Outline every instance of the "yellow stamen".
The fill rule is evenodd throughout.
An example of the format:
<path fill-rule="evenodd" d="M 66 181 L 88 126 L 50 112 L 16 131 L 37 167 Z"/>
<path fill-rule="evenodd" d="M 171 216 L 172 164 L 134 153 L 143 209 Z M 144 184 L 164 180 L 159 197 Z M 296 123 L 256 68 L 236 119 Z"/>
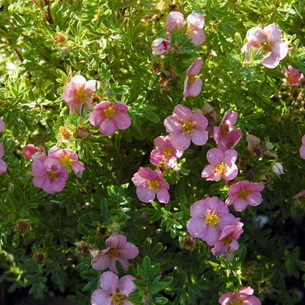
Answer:
<path fill-rule="evenodd" d="M 185 121 L 184 123 L 183 121 L 182 128 L 183 132 L 187 133 L 191 133 L 194 127 L 194 126 L 193 122 L 189 121 Z"/>
<path fill-rule="evenodd" d="M 119 291 L 117 292 L 116 293 L 111 295 L 111 299 L 113 304 L 116 305 L 123 305 L 124 301 L 124 299 L 125 301 L 127 297 L 120 292 Z"/>
<path fill-rule="evenodd" d="M 155 190 L 159 188 L 160 186 L 160 185 L 159 181 L 155 180 L 150 180 L 148 183 L 149 190 L 150 189 Z"/>
<path fill-rule="evenodd" d="M 47 176 L 51 179 L 55 179 L 57 176 L 57 172 L 55 172 L 49 171 L 47 174 Z"/>
<path fill-rule="evenodd" d="M 229 129 L 227 125 L 221 125 L 220 128 L 220 134 L 224 136 L 225 135 L 229 132 Z"/>
<path fill-rule="evenodd" d="M 212 226 L 217 226 L 219 222 L 219 217 L 216 213 L 212 212 L 208 213 L 205 217 L 205 221 L 208 222 L 206 223 Z"/>
<path fill-rule="evenodd" d="M 111 106 L 110 106 L 104 110 L 104 116 L 108 118 L 113 118 L 116 114 L 117 111 Z"/>
<path fill-rule="evenodd" d="M 243 301 L 238 299 L 234 299 L 236 300 L 232 300 L 229 304 L 230 305 L 242 305 Z"/>
<path fill-rule="evenodd" d="M 248 188 L 244 188 L 242 189 L 238 192 L 238 196 L 242 198 L 244 198 L 248 197 L 249 193 L 250 195 L 250 190 Z"/>
<path fill-rule="evenodd" d="M 214 167 L 215 172 L 220 173 L 223 175 L 226 170 L 226 164 L 224 162 L 220 162 L 218 163 L 217 163 Z"/>
<path fill-rule="evenodd" d="M 110 249 L 107 253 L 107 255 L 111 258 L 113 258 L 120 257 L 120 253 L 119 249 L 115 248 L 114 249 Z"/>
<path fill-rule="evenodd" d="M 68 155 L 63 155 L 60 159 L 61 162 L 63 166 L 67 167 L 71 165 L 72 164 L 74 160 Z"/>
<path fill-rule="evenodd" d="M 166 148 L 162 150 L 163 154 L 167 157 L 174 155 L 173 154 L 173 149 L 170 147 L 166 147 Z"/>
<path fill-rule="evenodd" d="M 196 76 L 194 75 L 189 75 L 188 78 L 187 84 L 190 85 L 191 85 L 195 82 L 196 78 Z"/>
<path fill-rule="evenodd" d="M 83 87 L 79 89 L 78 89 L 76 93 L 76 99 L 80 101 L 84 101 L 87 97 L 87 93 L 84 87 Z"/>

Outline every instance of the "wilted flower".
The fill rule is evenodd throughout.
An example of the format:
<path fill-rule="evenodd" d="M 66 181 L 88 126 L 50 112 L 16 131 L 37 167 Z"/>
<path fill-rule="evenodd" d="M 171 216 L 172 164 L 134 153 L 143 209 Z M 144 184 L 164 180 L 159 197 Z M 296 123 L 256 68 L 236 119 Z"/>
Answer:
<path fill-rule="evenodd" d="M 304 78 L 304 75 L 298 70 L 294 68 L 290 65 L 288 67 L 288 71 L 285 67 L 282 69 L 282 73 L 287 77 L 285 79 L 285 83 L 289 86 L 294 86 L 298 85 L 301 79 Z"/>
<path fill-rule="evenodd" d="M 247 286 L 249 287 L 243 287 L 240 289 L 235 293 L 233 293 L 229 292 L 223 295 L 219 298 L 219 303 L 222 305 L 261 305 L 261 301 L 255 296 L 252 295 L 254 291 L 251 287 Z"/>
<path fill-rule="evenodd" d="M 216 242 L 214 248 L 211 249 L 211 252 L 216 256 L 224 255 L 225 254 L 234 252 L 239 249 L 239 245 L 237 241 L 242 233 L 244 232 L 242 228 L 243 224 L 244 223 L 240 222 L 240 218 L 236 218 L 233 222 L 233 223 L 226 226 L 224 228 L 221 233 L 219 238 Z"/>
<path fill-rule="evenodd" d="M 127 241 L 126 236 L 119 234 L 114 234 L 109 237 L 105 242 L 107 249 L 102 250 L 95 254 L 92 264 L 93 269 L 98 270 L 103 270 L 109 267 L 112 272 L 119 273 L 115 265 L 116 261 L 121 262 L 123 269 L 127 271 L 129 264 L 128 259 L 132 259 L 138 256 L 139 252 L 137 247 L 133 244 Z"/>
<path fill-rule="evenodd" d="M 140 167 L 137 173 L 134 174 L 132 181 L 138 189 L 136 190 L 138 199 L 143 202 L 150 202 L 155 199 L 156 194 L 158 199 L 161 203 L 168 203 L 170 198 L 168 192 L 169 186 L 167 182 L 162 178 L 162 174 L 160 170 L 153 170 L 148 167 Z"/>
<path fill-rule="evenodd" d="M 30 159 L 31 159 L 34 154 L 38 153 L 45 154 L 45 150 L 42 146 L 36 147 L 32 144 L 27 144 L 27 145 L 23 147 L 22 152 L 25 158 Z"/>
<path fill-rule="evenodd" d="M 239 212 L 243 211 L 248 205 L 252 206 L 256 206 L 260 204 L 263 200 L 262 196 L 260 192 L 264 189 L 264 185 L 261 183 L 251 183 L 246 180 L 244 180 L 230 186 L 228 193 L 228 197 L 225 202 L 228 205 L 234 204 L 234 209 Z"/>
<path fill-rule="evenodd" d="M 238 174 L 238 169 L 235 163 L 237 159 L 238 155 L 236 151 L 231 149 L 224 152 L 217 148 L 213 148 L 207 151 L 207 159 L 210 165 L 205 166 L 201 174 L 202 178 L 204 178 L 209 181 L 220 181 L 222 178 L 227 181 L 233 180 Z"/>
<path fill-rule="evenodd" d="M 128 106 L 123 102 L 112 103 L 105 101 L 103 101 L 95 107 L 93 112 L 90 116 L 90 123 L 95 126 L 99 125 L 99 129 L 102 134 L 106 136 L 110 136 L 114 134 L 117 129 L 122 130 L 129 128 L 131 124 L 131 117 L 127 114 Z"/>
<path fill-rule="evenodd" d="M 126 275 L 119 279 L 117 275 L 112 272 L 108 271 L 102 274 L 100 278 L 100 287 L 103 289 L 98 289 L 94 291 L 91 297 L 91 305 L 130 305 L 134 304 L 127 299 L 128 295 L 132 292 L 136 290 L 136 285 L 132 282 L 136 279 L 130 275 Z"/>
<path fill-rule="evenodd" d="M 196 113 L 192 113 L 190 109 L 182 105 L 177 105 L 174 109 L 173 114 L 165 119 L 164 123 L 166 130 L 172 137 L 172 142 L 174 146 L 178 149 L 183 151 L 189 147 L 192 141 L 195 145 L 203 145 L 207 142 L 208 136 L 206 129 L 208 125 L 208 122 L 206 118 L 203 114 Z"/>
<path fill-rule="evenodd" d="M 155 139 L 154 142 L 155 149 L 151 152 L 150 157 L 150 162 L 155 165 L 157 166 L 159 165 L 168 167 L 173 168 L 176 164 L 176 160 L 182 156 L 183 152 L 182 150 L 178 150 L 172 143 L 170 134 L 169 136 L 163 137 L 165 136 L 160 136 Z"/>
<path fill-rule="evenodd" d="M 193 236 L 201 239 L 205 241 L 210 246 L 214 246 L 216 242 L 219 238 L 224 227 L 228 225 L 232 224 L 235 218 L 231 213 L 230 215 L 228 208 L 224 202 L 220 200 L 216 197 L 206 198 L 206 199 L 197 201 L 191 206 L 190 211 L 192 218 L 188 221 L 187 225 L 187 229 L 189 233 Z"/>
<path fill-rule="evenodd" d="M 196 76 L 199 72 L 202 66 L 203 62 L 203 60 L 196 59 L 188 69 L 187 72 L 187 76 L 184 83 L 184 90 L 183 94 L 185 98 L 186 97 L 190 96 L 195 97 L 199 95 L 201 91 L 202 87 L 202 80 Z"/>
<path fill-rule="evenodd" d="M 272 166 L 272 171 L 277 175 L 285 174 L 284 173 L 284 169 L 282 163 L 278 162 L 275 162 Z"/>
<path fill-rule="evenodd" d="M 64 167 L 71 167 L 72 170 L 76 173 L 83 172 L 85 169 L 83 165 L 78 161 L 78 157 L 76 153 L 73 150 L 69 149 L 62 149 L 58 147 L 55 146 L 49 149 L 48 156 L 51 157 L 58 159 Z"/>
<path fill-rule="evenodd" d="M 152 44 L 152 53 L 156 55 L 162 55 L 167 53 L 170 49 L 170 42 L 167 40 L 162 38 L 158 38 L 154 40 Z"/>
<path fill-rule="evenodd" d="M 91 103 L 91 96 L 100 86 L 96 80 L 92 80 L 86 81 L 85 77 L 81 75 L 77 75 L 72 77 L 69 83 L 65 86 L 64 91 L 61 97 L 68 103 L 71 112 L 75 115 L 75 106 L 79 112 L 82 106 L 85 102 L 89 110 L 93 110 L 93 106 Z"/>
<path fill-rule="evenodd" d="M 225 114 L 223 118 L 219 127 L 218 126 L 214 126 L 213 131 L 214 131 L 214 135 L 213 136 L 215 141 L 217 145 L 220 150 L 225 151 L 232 148 L 238 143 L 241 138 L 242 133 L 240 129 L 237 130 L 235 126 L 234 126 L 236 122 L 238 117 L 238 113 L 230 110 L 228 110 Z"/>
<path fill-rule="evenodd" d="M 288 46 L 287 42 L 281 40 L 282 32 L 280 28 L 276 24 L 272 24 L 267 26 L 263 29 L 259 27 L 254 27 L 248 30 L 246 37 L 248 41 L 242 48 L 242 52 L 247 52 L 248 56 L 251 48 L 253 48 L 255 52 L 262 48 L 264 54 L 270 54 L 268 57 L 264 58 L 262 64 L 268 68 L 273 68 L 277 67 L 281 59 L 287 56 L 288 50 Z"/>
<path fill-rule="evenodd" d="M 0 176 L 3 172 L 4 174 L 7 170 L 7 166 L 6 162 L 4 162 L 1 158 L 3 157 L 4 153 L 4 148 L 1 142 L 0 144 Z"/>

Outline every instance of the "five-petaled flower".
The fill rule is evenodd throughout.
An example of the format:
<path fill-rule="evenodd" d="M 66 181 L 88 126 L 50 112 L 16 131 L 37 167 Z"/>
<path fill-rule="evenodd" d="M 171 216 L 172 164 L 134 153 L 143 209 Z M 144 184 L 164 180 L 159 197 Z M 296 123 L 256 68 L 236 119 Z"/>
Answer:
<path fill-rule="evenodd" d="M 298 70 L 294 68 L 290 65 L 289 65 L 287 70 L 285 67 L 282 70 L 282 72 L 285 76 L 285 83 L 289 86 L 297 86 L 304 77 L 304 75 Z"/>
<path fill-rule="evenodd" d="M 182 105 L 177 105 L 174 109 L 173 114 L 165 119 L 164 123 L 166 130 L 172 137 L 172 142 L 174 146 L 178 149 L 183 151 L 189 147 L 192 141 L 195 145 L 204 145 L 207 141 L 208 137 L 208 133 L 206 129 L 208 125 L 208 121 L 204 115 L 199 113 L 194 113 L 188 108 Z"/>
<path fill-rule="evenodd" d="M 184 83 L 184 90 L 183 94 L 185 98 L 186 97 L 190 96 L 195 97 L 199 95 L 201 91 L 202 87 L 202 80 L 196 76 L 199 72 L 203 64 L 203 60 L 196 59 L 188 69 L 187 72 L 187 76 Z"/>
<path fill-rule="evenodd" d="M 82 106 L 85 102 L 89 110 L 93 110 L 93 106 L 91 102 L 91 95 L 98 89 L 100 85 L 96 80 L 92 80 L 86 81 L 85 77 L 81 75 L 77 75 L 72 77 L 68 84 L 65 86 L 64 91 L 61 97 L 68 103 L 71 112 L 75 115 L 75 106 L 79 112 Z"/>
<path fill-rule="evenodd" d="M 207 151 L 207 159 L 210 164 L 206 166 L 203 170 L 201 174 L 202 178 L 204 178 L 209 181 L 219 181 L 223 179 L 227 181 L 233 180 L 238 174 L 238 169 L 235 163 L 237 159 L 238 155 L 236 151 L 231 149 L 227 150 L 224 152 L 217 148 L 213 148 Z"/>
<path fill-rule="evenodd" d="M 127 299 L 130 293 L 136 290 L 136 285 L 132 282 L 136 279 L 130 275 L 126 275 L 119 279 L 117 275 L 110 271 L 107 271 L 102 274 L 100 278 L 100 285 L 101 289 L 98 289 L 94 291 L 91 297 L 91 305 L 132 305 L 133 303 Z"/>
<path fill-rule="evenodd" d="M 275 24 L 271 24 L 262 29 L 261 27 L 254 27 L 248 30 L 246 37 L 248 41 L 242 48 L 242 52 L 247 52 L 247 56 L 249 56 L 250 48 L 253 48 L 255 52 L 262 47 L 263 52 L 266 56 L 263 61 L 262 64 L 268 68 L 273 68 L 277 67 L 280 61 L 285 58 L 288 52 L 288 45 L 286 41 L 281 40 L 282 36 L 282 32 L 280 28 Z M 266 55 L 271 54 L 268 56 Z"/>
<path fill-rule="evenodd" d="M 263 200 L 261 193 L 265 186 L 261 183 L 251 183 L 246 180 L 244 180 L 230 186 L 228 193 L 228 197 L 225 202 L 228 205 L 234 204 L 234 209 L 239 212 L 243 211 L 248 205 L 252 206 L 256 206 L 260 204 Z"/>
<path fill-rule="evenodd" d="M 218 302 L 222 305 L 261 305 L 261 301 L 255 296 L 252 295 L 254 291 L 251 287 L 247 286 L 249 287 L 243 287 L 240 289 L 235 293 L 228 292 L 220 297 Z"/>
<path fill-rule="evenodd" d="M 131 124 L 131 117 L 127 114 L 128 106 L 124 102 L 120 102 L 112 103 L 105 101 L 100 102 L 94 109 L 93 113 L 91 113 L 90 118 L 90 123 L 95 126 L 99 126 L 99 129 L 102 134 L 106 136 L 110 136 L 114 134 L 117 129 L 122 130 L 129 128 Z"/>
<path fill-rule="evenodd" d="M 98 270 L 103 270 L 109 267 L 112 272 L 118 273 L 115 263 L 117 261 L 121 262 L 123 269 L 127 271 L 129 264 L 128 259 L 132 259 L 136 257 L 139 253 L 138 248 L 133 244 L 127 241 L 126 236 L 119 234 L 114 234 L 109 237 L 105 242 L 107 249 L 105 249 L 96 253 L 93 258 L 92 265 L 93 269 Z"/>
<path fill-rule="evenodd" d="M 140 167 L 137 173 L 134 174 L 132 181 L 137 188 L 136 192 L 139 200 L 143 202 L 150 202 L 155 199 L 156 194 L 158 199 L 161 203 L 168 203 L 170 198 L 168 193 L 169 185 L 162 177 L 162 174 L 160 170 L 154 170 L 148 167 Z"/>

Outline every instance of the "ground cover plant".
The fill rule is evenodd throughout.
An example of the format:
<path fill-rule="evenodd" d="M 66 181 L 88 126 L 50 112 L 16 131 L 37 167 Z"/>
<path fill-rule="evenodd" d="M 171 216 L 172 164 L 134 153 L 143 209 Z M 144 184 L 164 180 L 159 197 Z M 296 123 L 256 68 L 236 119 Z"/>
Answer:
<path fill-rule="evenodd" d="M 1 302 L 11 304 L 23 293 L 44 300 L 51 295 L 62 296 L 78 304 L 107 305 L 154 304 L 219 304 L 223 305 L 304 304 L 305 258 L 304 246 L 305 186 L 304 170 L 305 166 L 304 90 L 305 86 L 305 2 L 301 0 L 266 1 L 212 0 L 177 1 L 113 0 L 57 0 L 9 1 L 0 1 L 0 84 L 0 264 Z"/>

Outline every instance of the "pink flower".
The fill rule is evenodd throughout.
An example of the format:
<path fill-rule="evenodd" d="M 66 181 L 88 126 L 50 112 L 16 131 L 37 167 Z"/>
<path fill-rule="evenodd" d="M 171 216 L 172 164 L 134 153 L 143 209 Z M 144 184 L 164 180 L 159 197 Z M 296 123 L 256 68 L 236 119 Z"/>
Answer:
<path fill-rule="evenodd" d="M 205 22 L 205 21 L 204 17 L 200 14 L 196 13 L 193 13 L 188 16 L 186 21 L 184 20 L 184 16 L 181 12 L 175 11 L 173 11 L 167 16 L 166 21 L 167 36 L 169 37 L 171 36 L 171 32 L 173 31 L 175 27 L 177 27 L 179 31 L 183 28 L 186 23 L 187 23 L 188 27 L 188 31 L 187 29 L 189 39 L 191 39 L 194 45 L 198 46 L 199 45 L 205 41 L 205 34 L 203 30 L 202 30 L 204 26 Z"/>
<path fill-rule="evenodd" d="M 252 295 L 254 291 L 251 287 L 247 286 L 249 287 L 243 287 L 240 289 L 235 293 L 233 293 L 229 292 L 223 295 L 219 298 L 219 303 L 222 305 L 261 305 L 261 301 L 255 296 Z"/>
<path fill-rule="evenodd" d="M 100 280 L 100 287 L 103 289 L 98 289 L 94 291 L 91 297 L 91 305 L 130 305 L 134 304 L 127 299 L 128 295 L 132 292 L 136 290 L 136 285 L 132 282 L 136 279 L 130 275 L 126 275 L 119 279 L 117 275 L 109 271 L 102 273 Z"/>
<path fill-rule="evenodd" d="M 282 32 L 280 28 L 276 24 L 272 24 L 267 26 L 263 29 L 259 27 L 254 27 L 248 30 L 246 37 L 248 41 L 242 48 L 241 52 L 247 52 L 248 56 L 251 48 L 253 48 L 255 52 L 262 47 L 264 54 L 272 53 L 268 57 L 264 58 L 262 64 L 268 68 L 273 68 L 277 67 L 281 59 L 287 56 L 288 50 L 288 46 L 287 42 L 281 40 Z"/>
<path fill-rule="evenodd" d="M 263 200 L 262 196 L 260 192 L 264 189 L 264 185 L 261 183 L 251 183 L 248 180 L 244 180 L 230 186 L 228 193 L 228 197 L 225 202 L 228 205 L 234 204 L 234 209 L 239 212 L 243 211 L 248 205 L 252 206 L 256 206 L 260 204 Z"/>
<path fill-rule="evenodd" d="M 169 135 L 165 137 L 164 136 L 160 136 L 155 139 L 154 142 L 155 149 L 151 152 L 150 157 L 150 162 L 155 165 L 158 166 L 164 166 L 172 168 L 176 166 L 176 160 L 182 156 L 183 155 L 183 151 L 182 150 L 178 150 L 172 143 L 172 139 L 170 135 Z"/>
<path fill-rule="evenodd" d="M 96 91 L 100 87 L 99 83 L 95 80 L 91 80 L 87 81 L 82 75 L 77 75 L 72 77 L 69 83 L 65 86 L 64 91 L 61 97 L 68 103 L 71 113 L 75 114 L 74 106 L 80 111 L 82 104 L 86 102 L 88 109 L 92 110 L 93 106 L 91 102 L 91 97 L 92 93 Z"/>
<path fill-rule="evenodd" d="M 233 180 L 238 174 L 238 169 L 235 163 L 237 159 L 238 155 L 236 151 L 231 149 L 224 152 L 217 148 L 213 148 L 207 151 L 207 159 L 210 164 L 206 166 L 203 170 L 201 174 L 202 178 L 204 178 L 209 181 L 220 181 L 222 178 L 227 181 Z"/>
<path fill-rule="evenodd" d="M 172 142 L 174 146 L 178 149 L 183 151 L 189 147 L 192 141 L 195 145 L 203 145 L 207 142 L 208 136 L 206 129 L 208 125 L 208 121 L 204 115 L 199 113 L 194 113 L 188 108 L 182 105 L 177 105 L 174 109 L 173 114 L 165 119 L 164 123 L 166 130 L 172 137 Z"/>
<path fill-rule="evenodd" d="M 301 158 L 305 159 L 305 135 L 303 135 L 302 140 L 302 144 L 299 150 Z"/>
<path fill-rule="evenodd" d="M 59 160 L 62 166 L 67 167 L 71 167 L 74 172 L 76 173 L 83 172 L 85 169 L 83 165 L 78 161 L 78 157 L 76 153 L 73 150 L 69 149 L 60 149 L 59 147 L 53 146 L 49 151 L 47 156 L 55 158 Z"/>
<path fill-rule="evenodd" d="M 200 60 L 196 59 L 188 69 L 187 72 L 187 76 L 184 83 L 184 97 L 186 97 L 190 96 L 195 97 L 199 95 L 201 91 L 202 87 L 202 80 L 196 76 L 199 72 L 202 66 L 204 60 Z"/>
<path fill-rule="evenodd" d="M 7 170 L 7 166 L 6 162 L 4 162 L 1 158 L 3 157 L 4 153 L 4 148 L 2 143 L 0 143 L 0 176 L 3 172 L 4 174 Z"/>
<path fill-rule="evenodd" d="M 112 103 L 105 101 L 103 101 L 95 107 L 93 112 L 90 116 L 90 123 L 95 126 L 99 125 L 99 129 L 102 134 L 106 136 L 110 136 L 114 134 L 117 129 L 122 130 L 129 128 L 131 124 L 130 116 L 126 113 L 129 107 L 123 102 Z"/>
<path fill-rule="evenodd" d="M 231 213 L 230 215 L 228 208 L 224 202 L 220 200 L 216 197 L 210 197 L 196 202 L 191 206 L 190 210 L 192 217 L 187 224 L 187 229 L 190 234 L 194 237 L 200 238 L 206 242 L 210 246 L 214 246 L 217 240 L 220 238 L 221 232 L 226 226 L 232 224 L 235 218 Z"/>
<path fill-rule="evenodd" d="M 214 248 L 211 249 L 211 252 L 216 256 L 224 255 L 225 254 L 234 252 L 239 249 L 239 245 L 237 241 L 242 233 L 244 232 L 242 228 L 243 224 L 243 223 L 240 222 L 240 218 L 236 218 L 232 224 L 225 226 L 221 233 L 219 238 L 216 242 Z"/>
<path fill-rule="evenodd" d="M 282 69 L 282 73 L 287 77 L 285 79 L 285 83 L 289 86 L 294 86 L 298 85 L 301 79 L 304 78 L 304 75 L 298 70 L 294 68 L 290 65 L 288 67 L 288 71 L 285 67 Z"/>
<path fill-rule="evenodd" d="M 120 261 L 125 271 L 127 271 L 129 264 L 128 259 L 132 259 L 136 257 L 139 253 L 138 249 L 133 243 L 127 242 L 127 238 L 123 235 L 119 234 L 114 234 L 109 237 L 105 242 L 108 248 L 98 252 L 92 263 L 93 269 L 98 270 L 103 270 L 109 267 L 112 272 L 119 273 L 115 265 L 116 261 Z"/>
<path fill-rule="evenodd" d="M 148 167 L 140 167 L 137 173 L 134 174 L 132 181 L 138 189 L 136 190 L 138 199 L 143 202 L 150 202 L 155 199 L 156 194 L 158 199 L 161 203 L 168 203 L 170 199 L 168 191 L 169 187 L 168 183 L 162 178 L 162 174 L 160 170 L 153 170 Z"/>
<path fill-rule="evenodd" d="M 167 53 L 170 49 L 170 42 L 167 40 L 162 38 L 158 38 L 154 40 L 152 44 L 152 53 L 156 55 L 162 55 Z"/>
<path fill-rule="evenodd" d="M 2 132 L 5 126 L 5 125 L 4 121 L 0 118 L 0 132 Z"/>
<path fill-rule="evenodd" d="M 41 154 L 36 156 L 32 165 L 32 172 L 34 177 L 33 182 L 34 186 L 41 188 L 46 192 L 51 194 L 56 192 L 60 192 L 65 186 L 66 181 L 68 177 L 68 171 L 63 167 L 58 159 L 50 157 Z"/>
<path fill-rule="evenodd" d="M 27 144 L 27 145 L 23 147 L 22 152 L 25 158 L 30 159 L 31 159 L 34 154 L 39 153 L 45 154 L 45 150 L 42 146 L 36 147 L 32 144 Z"/>
<path fill-rule="evenodd" d="M 241 138 L 242 132 L 241 134 L 241 130 L 237 130 L 234 126 L 236 122 L 238 117 L 238 113 L 230 110 L 228 110 L 225 114 L 223 118 L 219 127 L 217 126 L 213 127 L 213 135 L 214 139 L 220 150 L 225 151 L 232 148 L 238 143 Z"/>
<path fill-rule="evenodd" d="M 300 200 L 304 200 L 305 198 L 305 190 L 303 190 L 297 194 L 293 197 L 293 199 Z"/>

